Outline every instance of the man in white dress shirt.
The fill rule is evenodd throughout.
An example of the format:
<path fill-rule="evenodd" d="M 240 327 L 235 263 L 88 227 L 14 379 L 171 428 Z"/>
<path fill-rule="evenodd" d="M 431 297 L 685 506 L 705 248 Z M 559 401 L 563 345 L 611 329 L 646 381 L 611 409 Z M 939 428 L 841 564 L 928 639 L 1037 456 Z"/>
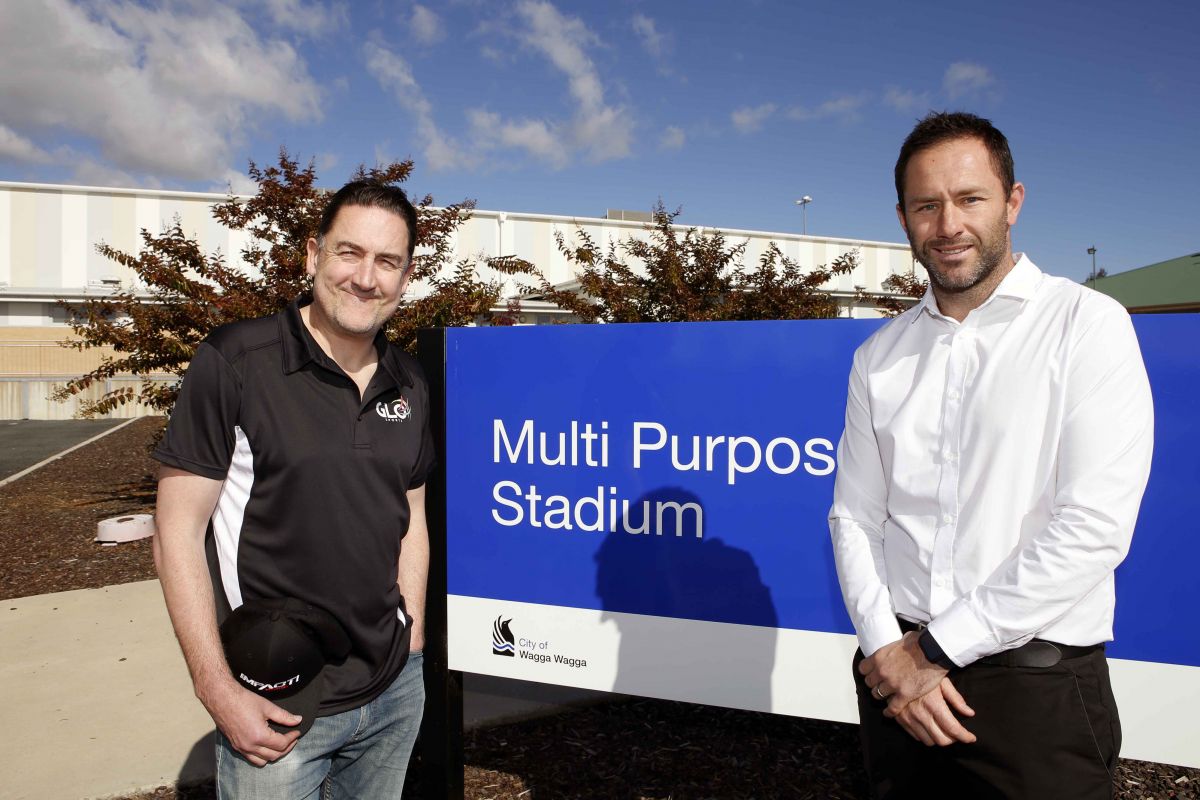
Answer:
<path fill-rule="evenodd" d="M 875 797 L 1109 798 L 1120 745 L 1120 728 L 1103 645 L 1113 638 L 1114 570 L 1127 553 L 1150 467 L 1153 420 L 1149 385 L 1130 317 L 1116 301 L 1073 282 L 1042 273 L 1024 254 L 1012 253 L 1011 234 L 1025 198 L 1006 139 L 989 121 L 965 113 L 937 113 L 924 118 L 906 139 L 896 165 L 897 213 L 915 255 L 929 273 L 930 287 L 920 302 L 875 333 L 854 355 L 830 524 L 840 584 L 861 648 L 854 661 L 865 761 Z"/>

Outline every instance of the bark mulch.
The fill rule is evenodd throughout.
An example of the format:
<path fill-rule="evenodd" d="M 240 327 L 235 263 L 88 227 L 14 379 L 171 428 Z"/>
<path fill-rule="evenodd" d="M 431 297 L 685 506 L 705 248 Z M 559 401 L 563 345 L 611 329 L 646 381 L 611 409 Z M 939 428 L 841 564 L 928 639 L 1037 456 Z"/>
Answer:
<path fill-rule="evenodd" d="M 150 538 L 114 546 L 103 546 L 93 542 L 98 521 L 129 513 L 153 513 L 156 465 L 149 455 L 150 444 L 159 435 L 165 423 L 162 417 L 148 417 L 137 421 L 0 488 L 0 595 L 2 599 L 133 582 L 155 577 Z"/>
<path fill-rule="evenodd" d="M 648 699 L 629 699 L 569 710 L 542 719 L 472 731 L 465 736 L 465 796 L 471 800 L 529 800 L 558 798 L 641 800 L 784 798 L 835 800 L 866 797 L 856 726 Z M 161 418 L 144 418 L 0 489 L 0 599 L 131 582 L 155 577 L 149 539 L 106 548 L 92 542 L 99 519 L 153 510 L 155 463 L 147 453 L 164 425 Z M 1200 800 L 1200 770 L 1123 759 L 1116 775 L 1116 799 L 1174 798 Z M 199 800 L 214 797 L 212 782 L 189 787 L 165 787 L 124 800 Z M 422 769 L 418 758 L 410 770 L 409 800 L 426 800 L 417 783 Z"/>

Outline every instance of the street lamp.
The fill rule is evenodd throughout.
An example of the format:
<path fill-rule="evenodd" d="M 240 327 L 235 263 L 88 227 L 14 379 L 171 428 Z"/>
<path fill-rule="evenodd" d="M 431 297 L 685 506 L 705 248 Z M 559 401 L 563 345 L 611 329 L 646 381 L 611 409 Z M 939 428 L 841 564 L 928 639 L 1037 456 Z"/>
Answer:
<path fill-rule="evenodd" d="M 805 195 L 800 199 L 795 201 L 795 204 L 801 206 L 802 210 L 802 233 L 806 236 L 806 206 L 814 200 L 811 196 Z"/>
<path fill-rule="evenodd" d="M 1096 283 L 1096 256 L 1097 248 L 1093 245 L 1086 250 L 1092 257 L 1092 269 L 1091 276 L 1092 288 L 1095 289 Z"/>

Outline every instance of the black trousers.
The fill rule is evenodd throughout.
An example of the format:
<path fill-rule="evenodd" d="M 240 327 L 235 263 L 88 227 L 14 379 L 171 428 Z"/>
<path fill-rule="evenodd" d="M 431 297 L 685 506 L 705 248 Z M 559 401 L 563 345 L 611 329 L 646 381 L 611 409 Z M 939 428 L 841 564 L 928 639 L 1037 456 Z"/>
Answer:
<path fill-rule="evenodd" d="M 1112 800 L 1113 776 L 1120 750 L 1121 730 L 1104 651 L 1102 647 L 1089 655 L 1064 660 L 1049 668 L 1012 667 L 976 664 L 951 672 L 950 680 L 977 714 L 959 721 L 978 738 L 975 743 L 928 747 L 912 737 L 894 720 L 882 715 L 887 703 L 873 697 L 856 669 L 863 658 L 861 651 L 855 655 L 854 669 L 865 763 L 873 795 L 878 800 L 953 798 L 1031 800 Z"/>

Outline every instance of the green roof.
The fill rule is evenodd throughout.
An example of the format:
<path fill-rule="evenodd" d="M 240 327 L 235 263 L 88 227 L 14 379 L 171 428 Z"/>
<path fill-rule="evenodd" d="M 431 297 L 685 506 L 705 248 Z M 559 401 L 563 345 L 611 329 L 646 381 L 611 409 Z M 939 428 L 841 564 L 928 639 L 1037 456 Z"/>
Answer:
<path fill-rule="evenodd" d="M 1183 307 L 1200 306 L 1200 252 L 1112 275 L 1095 279 L 1095 289 L 1116 299 L 1129 309 L 1146 309 L 1156 307 Z M 1090 278 L 1083 282 L 1090 287 L 1094 284 Z"/>

